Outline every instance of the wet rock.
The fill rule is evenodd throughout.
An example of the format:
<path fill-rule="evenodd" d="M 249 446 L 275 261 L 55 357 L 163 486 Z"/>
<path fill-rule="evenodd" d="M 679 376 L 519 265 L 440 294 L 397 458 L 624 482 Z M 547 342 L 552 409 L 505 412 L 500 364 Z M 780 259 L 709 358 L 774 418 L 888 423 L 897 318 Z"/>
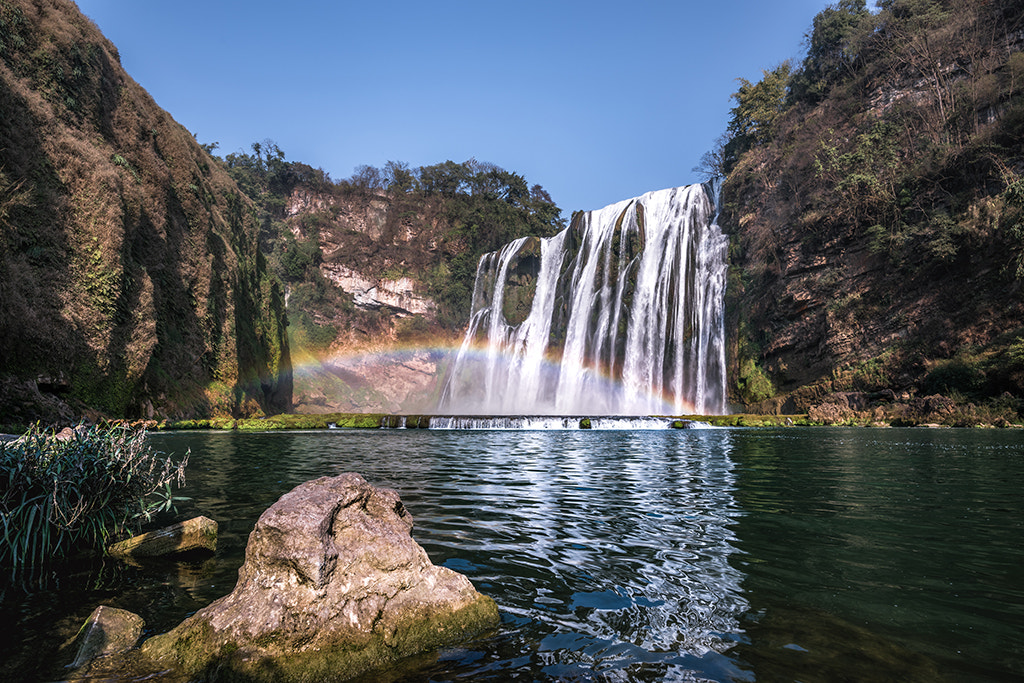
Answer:
<path fill-rule="evenodd" d="M 827 425 L 840 423 L 848 420 L 853 417 L 853 413 L 848 406 L 831 402 L 827 402 L 818 405 L 812 406 L 808 412 L 808 417 L 810 421 Z"/>
<path fill-rule="evenodd" d="M 477 592 L 465 576 L 431 563 L 424 550 L 411 537 L 412 520 L 395 491 L 373 487 L 355 473 L 307 482 L 286 494 L 260 517 L 250 537 L 235 590 L 192 616 L 170 632 L 143 643 L 142 655 L 158 669 L 170 667 L 192 678 L 239 677 L 248 680 L 338 680 L 390 665 L 402 658 L 469 638 L 498 625 L 498 611 L 493 601 Z"/>
<path fill-rule="evenodd" d="M 115 544 L 107 548 L 110 555 L 117 557 L 154 557 L 198 551 L 214 552 L 216 549 L 218 526 L 214 520 L 200 516 L 164 528 L 159 530 L 138 535 Z"/>
<path fill-rule="evenodd" d="M 70 667 L 79 669 L 100 656 L 120 654 L 134 647 L 142 632 L 145 621 L 139 616 L 129 611 L 101 605 L 94 610 L 82 628 L 77 638 L 78 646 L 77 654 Z"/>
<path fill-rule="evenodd" d="M 956 409 L 956 402 L 951 398 L 941 395 L 936 394 L 923 398 L 924 404 L 923 408 L 926 413 L 932 415 L 948 416 L 954 413 Z"/>

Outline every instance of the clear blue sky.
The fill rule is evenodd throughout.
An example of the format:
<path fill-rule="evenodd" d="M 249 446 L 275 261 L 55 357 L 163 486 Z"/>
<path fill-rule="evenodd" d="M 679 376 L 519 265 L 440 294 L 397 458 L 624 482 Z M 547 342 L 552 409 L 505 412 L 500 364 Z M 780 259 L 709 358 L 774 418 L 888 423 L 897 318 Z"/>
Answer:
<path fill-rule="evenodd" d="M 567 217 L 575 209 L 593 209 L 649 191 L 700 181 L 692 169 L 725 129 L 738 76 L 753 81 L 785 59 L 802 59 L 804 35 L 828 0 L 590 1 L 397 0 L 327 1 L 202 0 L 79 0 L 78 5 L 117 47 L 125 70 L 202 143 L 219 142 L 219 155 L 249 149 L 251 142 L 272 139 L 293 160 L 324 168 L 334 178 L 346 178 L 362 163 L 382 167 L 389 159 L 417 166 L 474 158 L 499 165 L 545 187 Z"/>

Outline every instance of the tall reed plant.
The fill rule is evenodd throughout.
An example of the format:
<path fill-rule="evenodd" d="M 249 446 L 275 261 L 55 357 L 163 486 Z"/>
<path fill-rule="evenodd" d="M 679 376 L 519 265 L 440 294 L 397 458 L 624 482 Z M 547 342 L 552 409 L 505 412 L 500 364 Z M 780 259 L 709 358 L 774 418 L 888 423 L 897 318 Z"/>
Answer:
<path fill-rule="evenodd" d="M 70 436 L 57 437 L 54 433 L 34 427 L 17 439 L 0 445 L 0 565 L 18 567 L 39 566 L 49 559 L 63 557 L 71 550 L 83 547 L 103 548 L 109 539 L 123 534 L 149 520 L 158 512 L 169 509 L 175 501 L 170 487 L 183 485 L 188 452 L 178 463 L 147 445 L 144 430 L 116 425 L 107 427 L 77 427 Z"/>

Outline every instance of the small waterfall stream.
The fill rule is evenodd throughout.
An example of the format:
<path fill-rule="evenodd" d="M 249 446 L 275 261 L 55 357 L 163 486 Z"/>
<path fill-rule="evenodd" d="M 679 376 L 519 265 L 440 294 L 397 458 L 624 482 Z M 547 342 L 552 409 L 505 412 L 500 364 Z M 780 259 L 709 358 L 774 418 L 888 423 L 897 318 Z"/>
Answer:
<path fill-rule="evenodd" d="M 694 185 L 652 192 L 590 212 L 576 214 L 569 228 L 550 238 L 522 237 L 481 258 L 477 270 L 469 328 L 448 376 L 438 412 L 465 415 L 630 415 L 723 413 L 725 408 L 724 307 L 726 237 L 716 225 L 713 200 L 704 186 Z"/>

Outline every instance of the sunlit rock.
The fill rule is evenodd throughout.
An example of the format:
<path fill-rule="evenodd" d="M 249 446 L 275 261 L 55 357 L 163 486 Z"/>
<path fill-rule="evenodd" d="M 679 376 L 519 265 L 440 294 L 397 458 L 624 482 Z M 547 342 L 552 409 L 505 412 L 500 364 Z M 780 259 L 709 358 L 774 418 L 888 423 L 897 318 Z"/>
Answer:
<path fill-rule="evenodd" d="M 411 537 L 412 520 L 395 491 L 373 487 L 356 473 L 306 482 L 284 496 L 260 517 L 250 537 L 235 590 L 192 616 L 170 632 L 143 643 L 142 654 L 158 668 L 171 668 L 191 677 L 235 675 L 251 680 L 336 680 L 390 665 L 402 658 L 472 637 L 498 625 L 498 611 L 493 601 L 477 592 L 465 576 L 431 563 L 424 550 Z"/>
<path fill-rule="evenodd" d="M 107 552 L 116 557 L 153 557 L 197 551 L 214 552 L 216 549 L 218 526 L 214 520 L 200 516 L 164 528 L 159 530 L 138 535 L 110 546 Z"/>
<path fill-rule="evenodd" d="M 77 638 L 78 649 L 71 667 L 77 669 L 86 665 L 98 657 L 122 653 L 134 647 L 142 632 L 144 621 L 141 617 L 129 611 L 101 605 L 94 610 L 80 631 Z"/>

